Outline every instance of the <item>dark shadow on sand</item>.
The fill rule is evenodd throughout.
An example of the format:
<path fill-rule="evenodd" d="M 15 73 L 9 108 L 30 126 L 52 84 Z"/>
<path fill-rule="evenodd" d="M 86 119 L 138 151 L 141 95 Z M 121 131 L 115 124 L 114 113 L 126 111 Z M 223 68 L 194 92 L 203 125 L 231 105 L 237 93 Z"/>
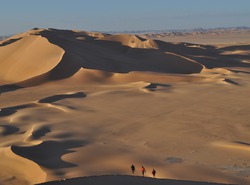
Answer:
<path fill-rule="evenodd" d="M 0 125 L 1 128 L 2 126 L 3 130 L 4 131 L 0 132 L 0 135 L 5 136 L 17 133 L 20 129 L 17 127 L 9 125 Z"/>
<path fill-rule="evenodd" d="M 16 154 L 23 157 L 33 161 L 39 165 L 40 165 L 47 168 L 54 169 L 66 168 L 75 167 L 78 165 L 76 164 L 70 163 L 62 160 L 62 156 L 66 154 L 74 152 L 75 151 L 70 149 L 75 148 L 86 146 L 88 143 L 87 141 L 71 140 L 67 141 L 61 141 L 63 142 L 55 141 L 45 141 L 39 145 L 27 147 L 15 146 L 11 146 L 12 151 Z"/>
<path fill-rule="evenodd" d="M 226 79 L 228 78 L 224 79 L 224 81 L 230 84 L 236 85 L 240 85 L 240 84 L 230 79 Z"/>
<path fill-rule="evenodd" d="M 224 55 L 223 53 L 226 51 L 230 51 L 235 50 L 240 48 L 249 49 L 250 45 L 239 46 L 235 46 L 222 48 L 219 49 L 214 46 L 197 44 L 187 43 L 170 43 L 157 40 L 156 41 L 156 42 L 159 48 L 160 49 L 165 52 L 172 52 L 191 59 L 203 65 L 207 68 L 212 69 L 212 68 L 227 67 L 250 67 L 250 64 L 242 62 L 242 59 L 250 59 L 250 56 L 242 55 Z M 200 47 L 189 47 L 193 45 L 198 46 Z"/>
<path fill-rule="evenodd" d="M 7 109 L 4 108 L 0 110 L 0 117 L 4 117 L 9 116 L 17 112 L 16 110 L 12 110 L 7 108 Z"/>
<path fill-rule="evenodd" d="M 15 39 L 10 39 L 6 41 L 1 44 L 0 43 L 0 47 L 8 45 L 17 41 L 21 39 L 22 38 L 19 38 Z"/>
<path fill-rule="evenodd" d="M 28 103 L 30 104 L 23 104 L 15 106 L 10 107 L 2 108 L 0 112 L 0 117 L 11 116 L 9 115 L 15 114 L 18 110 L 32 107 L 35 107 L 36 105 L 32 103 Z"/>
<path fill-rule="evenodd" d="M 151 83 L 147 86 L 143 88 L 150 90 L 151 91 L 156 91 L 158 87 L 161 87 L 166 89 L 172 86 L 168 84 L 153 83 Z"/>
<path fill-rule="evenodd" d="M 13 84 L 9 84 L 11 85 L 4 85 L 0 86 L 0 94 L 8 92 L 15 91 L 19 89 L 23 88 L 23 87 Z"/>
<path fill-rule="evenodd" d="M 37 140 L 35 139 L 39 139 L 44 136 L 48 133 L 52 131 L 51 130 L 50 127 L 46 126 L 42 126 L 42 127 L 32 132 L 32 134 L 31 138 Z"/>
<path fill-rule="evenodd" d="M 76 92 L 78 93 L 70 94 L 66 94 L 56 95 L 44 98 L 39 100 L 38 102 L 41 103 L 51 103 L 61 100 L 71 98 L 80 98 L 87 97 L 85 96 L 87 95 L 82 92 Z"/>

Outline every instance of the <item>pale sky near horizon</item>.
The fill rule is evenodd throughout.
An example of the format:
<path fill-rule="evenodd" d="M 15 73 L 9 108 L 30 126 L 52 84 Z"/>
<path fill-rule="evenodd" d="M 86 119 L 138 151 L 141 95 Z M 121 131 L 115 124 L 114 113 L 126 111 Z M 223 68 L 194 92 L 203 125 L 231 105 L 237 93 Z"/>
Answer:
<path fill-rule="evenodd" d="M 18 33 L 31 29 L 35 27 L 42 28 L 75 29 L 90 31 L 94 30 L 99 31 L 152 30 L 188 29 L 201 27 L 206 28 L 241 26 L 246 26 L 250 27 L 250 0 L 38 0 L 0 0 L 0 35 L 6 35 Z"/>

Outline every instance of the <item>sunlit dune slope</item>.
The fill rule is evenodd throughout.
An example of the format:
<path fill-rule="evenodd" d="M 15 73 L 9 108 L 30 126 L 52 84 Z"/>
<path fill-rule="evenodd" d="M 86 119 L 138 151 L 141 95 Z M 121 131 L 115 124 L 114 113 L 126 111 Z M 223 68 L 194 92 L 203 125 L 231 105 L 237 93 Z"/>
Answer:
<path fill-rule="evenodd" d="M 46 73 L 51 70 L 61 61 L 64 51 L 59 47 L 48 42 L 46 38 L 39 36 L 30 35 L 19 40 L 11 44 L 4 46 L 0 47 L 0 81 L 5 81 L 11 83 L 26 80 L 40 75 Z"/>

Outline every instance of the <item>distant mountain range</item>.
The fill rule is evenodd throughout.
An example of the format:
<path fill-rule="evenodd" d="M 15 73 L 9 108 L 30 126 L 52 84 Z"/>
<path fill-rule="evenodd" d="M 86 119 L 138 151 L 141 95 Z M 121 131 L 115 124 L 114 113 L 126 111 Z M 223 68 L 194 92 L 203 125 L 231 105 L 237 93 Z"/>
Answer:
<path fill-rule="evenodd" d="M 98 32 L 114 34 L 118 33 L 139 34 L 156 33 L 177 33 L 175 32 L 183 33 L 200 32 L 207 33 L 205 32 L 218 31 L 250 31 L 250 27 L 244 26 L 239 26 L 237 27 L 226 27 L 208 28 L 202 28 L 184 29 L 175 29 L 153 30 L 133 30 L 115 31 L 99 31 L 93 30 L 93 32 Z"/>
<path fill-rule="evenodd" d="M 217 34 L 222 32 L 224 33 L 229 32 L 233 32 L 250 31 L 250 27 L 244 26 L 240 26 L 236 27 L 226 27 L 208 28 L 202 28 L 186 29 L 182 29 L 156 30 L 133 30 L 115 31 L 105 31 L 91 30 L 91 32 L 97 32 L 109 34 L 116 34 L 120 33 L 129 34 L 165 34 L 173 36 L 194 34 L 194 33 L 198 34 L 213 33 L 213 32 Z M 0 40 L 3 40 L 11 36 L 13 35 L 5 36 L 1 36 L 0 34 Z"/>

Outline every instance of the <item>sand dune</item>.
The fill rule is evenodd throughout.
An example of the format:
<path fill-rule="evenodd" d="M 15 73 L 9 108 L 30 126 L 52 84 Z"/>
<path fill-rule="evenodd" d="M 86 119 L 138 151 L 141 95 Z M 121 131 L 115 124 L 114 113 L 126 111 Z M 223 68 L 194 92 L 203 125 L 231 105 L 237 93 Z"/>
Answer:
<path fill-rule="evenodd" d="M 48 29 L 37 29 L 13 37 L 18 41 L 10 42 L 13 38 L 4 41 L 3 43 L 11 43 L 0 47 L 1 67 L 0 84 L 15 83 L 19 82 L 22 86 L 33 85 L 53 80 L 66 79 L 76 75 L 81 68 L 104 71 L 111 74 L 116 73 L 126 73 L 134 71 L 146 71 L 166 73 L 184 74 L 197 73 L 201 72 L 203 68 L 229 67 L 236 66 L 243 67 L 249 65 L 238 60 L 236 51 L 230 51 L 231 47 L 222 48 L 218 49 L 212 46 L 200 45 L 194 45 L 186 43 L 173 44 L 155 40 L 146 40 L 134 35 L 105 35 L 101 34 L 76 31 Z M 247 53 L 248 46 L 246 46 L 240 51 L 240 53 Z M 12 55 L 13 51 L 15 51 L 15 55 Z"/>
<path fill-rule="evenodd" d="M 44 38 L 40 36 L 28 36 L 17 41 L 9 45 L 1 47 L 0 52 L 1 70 L 0 77 L 0 81 L 4 81 L 9 83 L 13 83 L 26 80 L 40 75 L 46 73 L 55 67 L 60 61 L 63 55 L 63 50 L 56 46 L 51 44 Z"/>
<path fill-rule="evenodd" d="M 157 43 L 154 40 L 150 39 L 144 39 L 134 35 L 119 34 L 121 35 L 106 35 L 98 39 L 99 40 L 114 42 L 116 42 L 120 43 L 125 46 L 128 46 L 132 48 L 149 48 L 158 49 Z"/>
<path fill-rule="evenodd" d="M 31 161 L 14 154 L 9 147 L 7 148 L 1 148 L 0 152 L 1 154 L 1 158 L 0 165 L 2 170 L 1 171 L 1 176 L 0 174 L 1 180 L 1 184 L 17 184 L 24 185 L 32 183 L 36 183 L 47 180 L 46 179 L 46 173 L 35 163 Z"/>
<path fill-rule="evenodd" d="M 123 73 L 133 71 L 148 71 L 176 73 L 190 73 L 199 72 L 202 70 L 203 66 L 186 58 L 170 53 L 166 53 L 158 49 L 156 43 L 152 40 L 143 40 L 133 35 L 108 35 L 96 38 L 95 36 L 90 36 L 84 32 L 78 32 L 54 30 L 41 30 L 26 33 L 26 36 L 12 43 L 1 47 L 0 55 L 2 59 L 1 64 L 3 72 L 1 72 L 0 80 L 2 84 L 7 83 L 13 83 L 35 79 L 36 81 L 53 80 L 67 78 L 75 74 L 82 67 L 92 69 Z M 23 70 L 20 70 L 20 66 L 17 66 L 18 62 L 22 66 Z M 54 50 L 46 46 L 48 45 L 55 48 Z M 15 61 L 15 65 L 14 65 L 8 61 Z M 46 43 L 46 38 L 47 40 L 53 44 Z M 14 49 L 16 54 L 12 55 Z M 33 57 L 30 53 L 36 54 Z M 82 39 L 78 40 L 81 35 Z M 34 44 L 38 44 L 38 48 Z M 11 57 L 17 57 L 12 59 Z M 29 72 L 25 67 L 29 69 Z M 37 54 L 39 50 L 39 55 Z"/>
<path fill-rule="evenodd" d="M 74 30 L 40 29 L 33 29 L 0 42 L 0 184 L 6 185 L 15 184 L 36 184 L 40 183 L 51 184 L 118 184 L 205 184 L 239 184 L 246 185 L 250 183 L 249 150 L 249 114 L 250 108 L 249 95 L 250 81 L 249 77 L 250 71 L 249 43 L 224 44 L 208 45 L 204 43 L 164 42 L 159 40 L 145 39 L 139 36 L 122 34 L 114 35 Z M 139 168 L 143 164 L 147 170 L 146 177 L 142 179 Z M 136 165 L 135 177 L 130 176 L 130 164 Z M 149 178 L 154 167 L 157 172 L 156 179 Z"/>

